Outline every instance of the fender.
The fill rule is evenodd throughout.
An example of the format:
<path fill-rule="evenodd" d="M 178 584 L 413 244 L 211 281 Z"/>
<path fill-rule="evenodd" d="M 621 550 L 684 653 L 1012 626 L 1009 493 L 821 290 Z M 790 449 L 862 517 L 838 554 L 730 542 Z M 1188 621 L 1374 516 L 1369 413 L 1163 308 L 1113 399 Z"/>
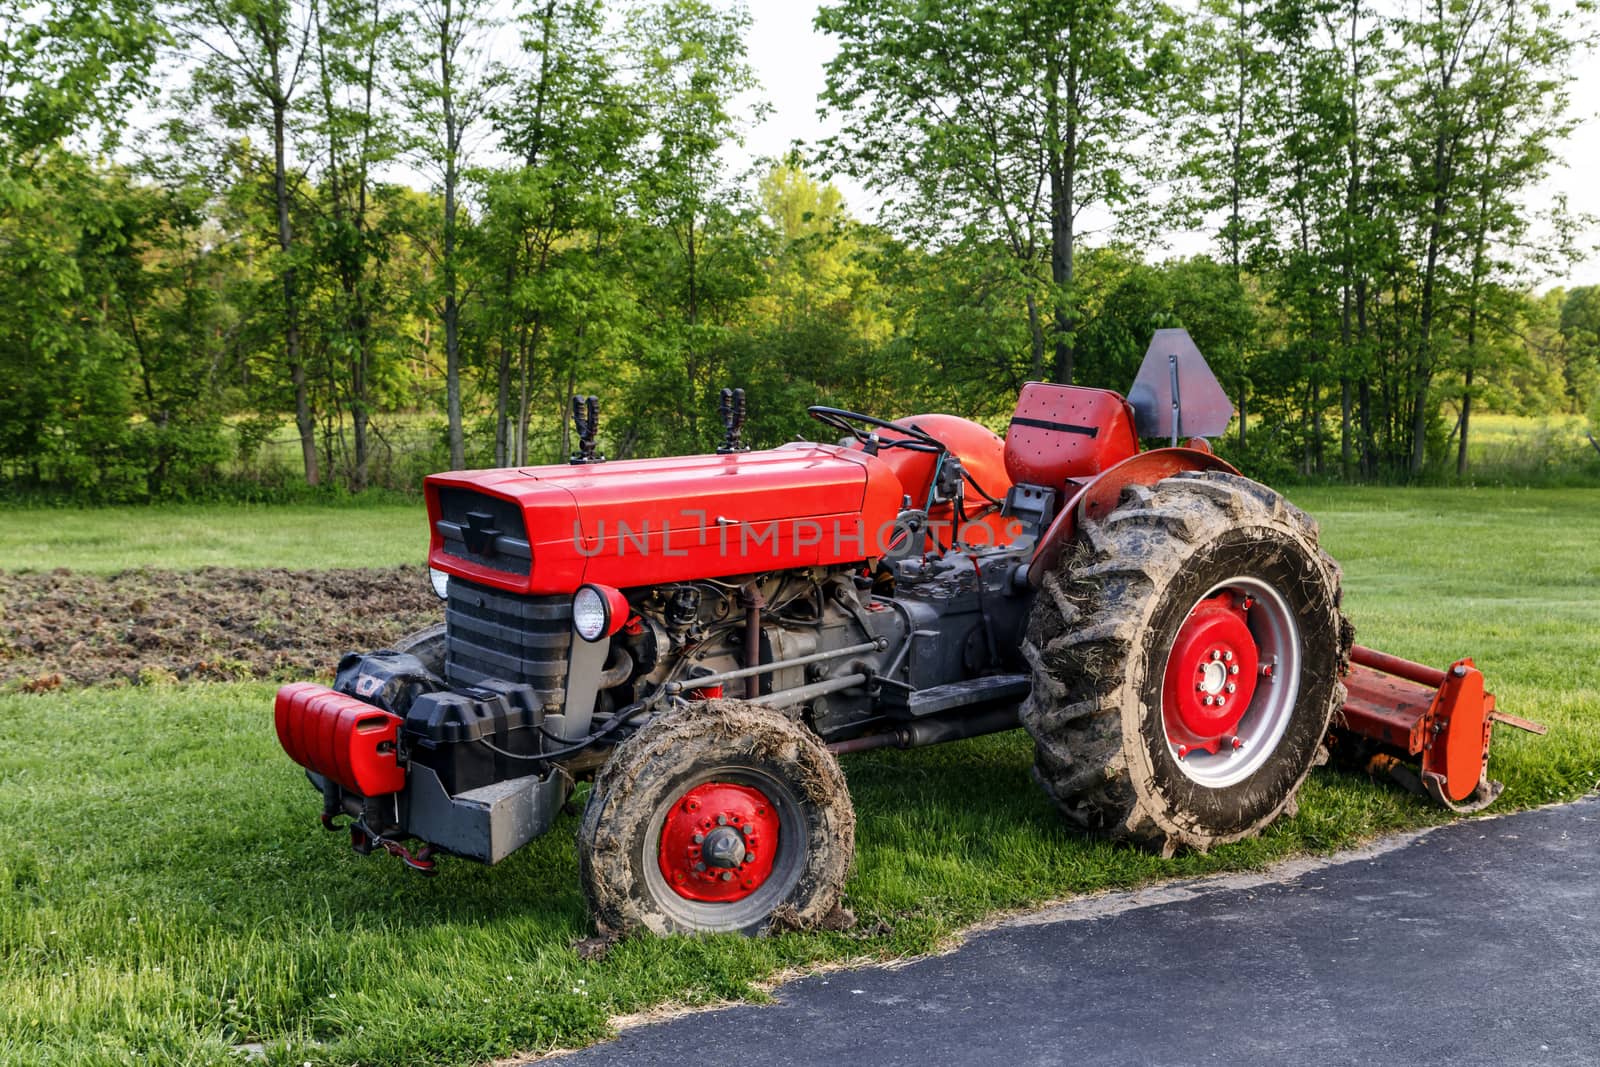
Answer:
<path fill-rule="evenodd" d="M 1179 472 L 1213 470 L 1239 474 L 1235 467 L 1208 451 L 1185 447 L 1170 447 L 1146 451 L 1128 458 L 1080 484 L 1042 537 L 1027 571 L 1027 580 L 1035 589 L 1041 584 L 1045 575 L 1055 566 L 1065 546 L 1071 542 L 1084 519 L 1101 519 L 1117 505 L 1123 489 L 1130 485 L 1152 485 Z"/>

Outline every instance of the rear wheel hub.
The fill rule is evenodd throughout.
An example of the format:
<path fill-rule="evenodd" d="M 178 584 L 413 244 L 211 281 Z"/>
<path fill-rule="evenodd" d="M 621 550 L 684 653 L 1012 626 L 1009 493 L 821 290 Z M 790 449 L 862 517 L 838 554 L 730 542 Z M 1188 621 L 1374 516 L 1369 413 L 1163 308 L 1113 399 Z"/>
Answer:
<path fill-rule="evenodd" d="M 1254 602 L 1250 596 L 1225 589 L 1198 602 L 1182 623 L 1168 659 L 1163 688 L 1163 716 L 1168 739 L 1182 758 L 1195 749 L 1214 754 L 1239 740 L 1238 727 L 1254 697 L 1260 652 L 1249 625 L 1248 613 Z"/>
<path fill-rule="evenodd" d="M 703 902 L 730 902 L 743 899 L 761 887 L 771 875 L 778 849 L 780 820 L 772 802 L 761 790 L 747 785 L 709 781 L 687 791 L 674 802 L 662 826 L 658 859 L 661 872 L 671 890 L 686 899 Z"/>

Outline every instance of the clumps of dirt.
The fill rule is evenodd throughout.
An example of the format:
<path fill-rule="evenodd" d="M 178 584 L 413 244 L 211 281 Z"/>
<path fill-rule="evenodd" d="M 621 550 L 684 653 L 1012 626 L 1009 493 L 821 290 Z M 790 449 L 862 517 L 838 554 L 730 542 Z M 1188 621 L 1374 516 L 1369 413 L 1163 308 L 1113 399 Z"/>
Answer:
<path fill-rule="evenodd" d="M 187 572 L 139 569 L 108 576 L 77 574 L 63 568 L 49 573 L 0 573 L 0 691 L 45 692 L 66 687 L 93 685 L 167 684 L 189 680 L 308 679 L 329 677 L 344 651 L 377 649 L 441 619 L 442 607 L 430 588 L 424 569 L 416 567 L 306 571 L 209 567 Z"/>

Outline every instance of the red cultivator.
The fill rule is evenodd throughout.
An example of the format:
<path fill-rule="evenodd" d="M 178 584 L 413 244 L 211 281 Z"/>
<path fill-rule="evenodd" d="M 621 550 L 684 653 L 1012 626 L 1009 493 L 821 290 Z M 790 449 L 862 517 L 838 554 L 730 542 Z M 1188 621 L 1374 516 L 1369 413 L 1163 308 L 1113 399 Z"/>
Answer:
<path fill-rule="evenodd" d="M 1462 813 L 1480 810 L 1496 800 L 1503 787 L 1486 776 L 1494 722 L 1542 735 L 1544 726 L 1496 710 L 1494 695 L 1486 691 L 1483 676 L 1469 657 L 1457 661 L 1445 672 L 1365 647 L 1352 647 L 1350 668 L 1345 678 L 1347 697 L 1337 727 L 1373 751 L 1368 761 L 1369 771 L 1384 773 L 1414 791 Z M 1420 775 L 1402 760 L 1420 761 Z"/>

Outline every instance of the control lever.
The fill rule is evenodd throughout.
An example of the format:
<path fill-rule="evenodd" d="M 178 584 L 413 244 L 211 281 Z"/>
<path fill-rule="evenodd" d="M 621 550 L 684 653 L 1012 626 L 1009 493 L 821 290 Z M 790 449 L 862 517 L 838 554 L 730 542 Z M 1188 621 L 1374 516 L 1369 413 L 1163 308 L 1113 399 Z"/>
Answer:
<path fill-rule="evenodd" d="M 745 392 L 742 388 L 722 388 L 720 398 L 719 409 L 725 429 L 725 436 L 723 444 L 717 448 L 717 454 L 722 455 L 748 451 L 750 447 L 742 442 L 741 433 L 746 417 L 746 407 Z"/>
<path fill-rule="evenodd" d="M 603 462 L 606 457 L 596 452 L 596 436 L 598 429 L 598 399 L 595 395 L 583 396 L 574 395 L 572 399 L 571 413 L 577 436 L 578 451 L 572 454 L 569 461 L 573 464 L 585 464 Z"/>

